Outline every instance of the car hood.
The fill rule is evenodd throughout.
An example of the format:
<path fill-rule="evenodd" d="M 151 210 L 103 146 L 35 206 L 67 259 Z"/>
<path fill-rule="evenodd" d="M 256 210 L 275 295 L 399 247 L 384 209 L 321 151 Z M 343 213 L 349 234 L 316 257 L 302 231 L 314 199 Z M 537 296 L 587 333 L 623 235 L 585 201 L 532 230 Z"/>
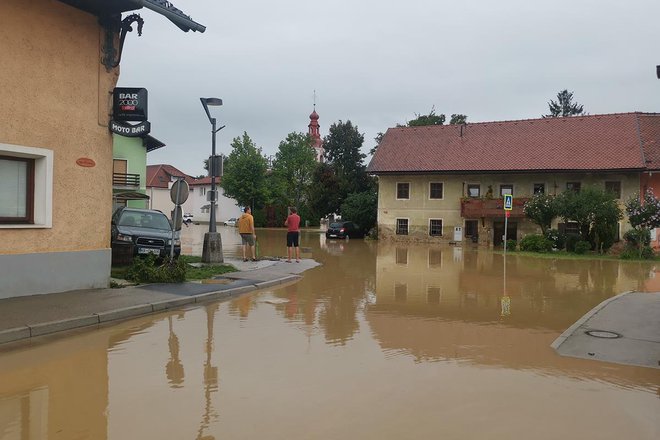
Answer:
<path fill-rule="evenodd" d="M 139 227 L 133 226 L 118 226 L 117 230 L 120 234 L 127 235 L 137 236 L 154 237 L 166 239 L 172 239 L 172 234 L 171 230 L 167 230 L 148 228 Z M 175 231 L 175 238 L 179 238 L 179 231 Z"/>

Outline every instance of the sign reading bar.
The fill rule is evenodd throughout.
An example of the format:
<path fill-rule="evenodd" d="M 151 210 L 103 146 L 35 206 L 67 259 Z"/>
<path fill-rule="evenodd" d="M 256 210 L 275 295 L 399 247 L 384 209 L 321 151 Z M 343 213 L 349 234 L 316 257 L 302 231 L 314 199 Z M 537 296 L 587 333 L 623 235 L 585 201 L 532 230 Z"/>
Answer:
<path fill-rule="evenodd" d="M 504 210 L 506 211 L 510 211 L 512 210 L 513 202 L 513 196 L 510 194 L 505 194 L 504 197 Z"/>
<path fill-rule="evenodd" d="M 115 88 L 113 92 L 113 119 L 117 121 L 148 121 L 147 109 L 148 99 L 148 94 L 146 88 Z"/>
<path fill-rule="evenodd" d="M 129 137 L 142 137 L 150 133 L 150 122 L 146 121 L 136 125 L 125 124 L 112 120 L 109 126 L 111 132 L 124 136 Z"/>

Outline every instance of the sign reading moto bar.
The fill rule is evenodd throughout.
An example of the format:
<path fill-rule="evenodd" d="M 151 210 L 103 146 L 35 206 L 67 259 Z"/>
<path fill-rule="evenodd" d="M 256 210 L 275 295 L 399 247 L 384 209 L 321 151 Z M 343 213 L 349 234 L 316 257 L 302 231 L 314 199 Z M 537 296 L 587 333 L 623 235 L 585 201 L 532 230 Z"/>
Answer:
<path fill-rule="evenodd" d="M 111 132 L 127 137 L 143 137 L 150 132 L 150 123 L 146 121 L 139 124 L 135 125 L 124 124 L 113 120 L 114 121 L 110 121 L 110 125 L 109 127 Z"/>
<path fill-rule="evenodd" d="M 148 95 L 146 88 L 115 88 L 113 92 L 113 119 L 117 121 L 147 121 L 148 117 L 147 113 Z"/>

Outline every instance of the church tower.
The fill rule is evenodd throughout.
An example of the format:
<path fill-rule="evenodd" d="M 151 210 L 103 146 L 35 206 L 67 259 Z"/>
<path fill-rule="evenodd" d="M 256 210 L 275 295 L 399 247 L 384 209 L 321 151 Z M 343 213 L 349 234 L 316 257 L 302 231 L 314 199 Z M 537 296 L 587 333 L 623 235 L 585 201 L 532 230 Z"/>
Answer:
<path fill-rule="evenodd" d="M 319 116 L 315 110 L 315 103 L 313 112 L 309 116 L 310 120 L 308 133 L 312 138 L 312 145 L 315 149 L 317 162 L 323 162 L 323 157 L 324 151 L 323 146 L 323 142 L 320 135 L 320 126 L 318 122 Z"/>

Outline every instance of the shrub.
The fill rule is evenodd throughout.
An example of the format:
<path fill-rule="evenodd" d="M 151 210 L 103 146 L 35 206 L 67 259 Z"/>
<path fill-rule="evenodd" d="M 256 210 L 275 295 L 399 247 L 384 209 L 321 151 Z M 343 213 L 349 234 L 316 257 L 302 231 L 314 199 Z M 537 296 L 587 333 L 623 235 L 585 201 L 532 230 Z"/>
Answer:
<path fill-rule="evenodd" d="M 556 229 L 551 229 L 546 231 L 545 238 L 549 240 L 554 248 L 559 249 L 564 249 L 566 242 L 566 234 Z"/>
<path fill-rule="evenodd" d="M 150 255 L 145 258 L 135 258 L 132 264 L 126 271 L 126 279 L 132 281 L 139 283 L 175 283 L 185 281 L 186 277 L 186 263 L 182 260 L 171 260 L 167 258 L 160 265 L 155 256 Z"/>
<path fill-rule="evenodd" d="M 515 251 L 517 246 L 517 241 L 515 240 L 506 240 L 507 250 L 511 251 Z"/>
<path fill-rule="evenodd" d="M 574 252 L 577 254 L 583 254 L 590 250 L 591 250 L 591 243 L 587 241 L 581 240 L 576 242 L 574 248 Z"/>
<path fill-rule="evenodd" d="M 633 229 L 626 232 L 623 237 L 626 242 L 631 245 L 638 246 L 642 244 L 647 247 L 650 243 L 650 231 L 645 229 Z"/>
<path fill-rule="evenodd" d="M 638 258 L 645 259 L 653 259 L 655 256 L 653 249 L 649 246 L 644 246 L 641 251 L 641 256 L 640 251 L 636 246 L 627 245 L 623 252 L 620 254 L 620 258 L 625 260 L 640 259 Z"/>
<path fill-rule="evenodd" d="M 521 240 L 520 245 L 520 251 L 536 252 L 543 253 L 551 251 L 553 246 L 553 242 L 547 238 L 541 235 L 535 234 L 531 234 L 526 236 Z"/>

